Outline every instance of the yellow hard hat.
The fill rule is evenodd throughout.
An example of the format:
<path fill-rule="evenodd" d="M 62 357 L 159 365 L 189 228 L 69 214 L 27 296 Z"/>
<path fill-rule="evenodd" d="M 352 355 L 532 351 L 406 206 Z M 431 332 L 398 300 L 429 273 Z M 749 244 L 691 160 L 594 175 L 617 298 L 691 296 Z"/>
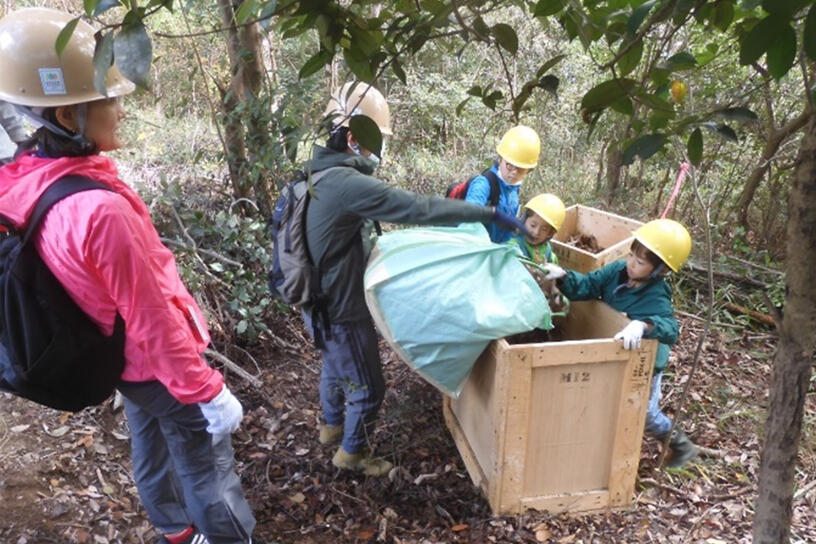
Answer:
<path fill-rule="evenodd" d="M 541 147 L 539 138 L 537 134 L 532 128 L 522 125 L 518 125 L 508 130 L 503 136 L 497 147 L 497 152 L 503 159 L 519 168 L 530 169 L 535 168 L 537 164 Z"/>
<path fill-rule="evenodd" d="M 62 11 L 44 8 L 27 8 L 14 11 L 0 20 L 0 99 L 18 105 L 34 107 L 50 107 L 71 105 L 128 94 L 134 90 L 135 85 L 124 77 L 114 65 L 108 70 L 106 79 L 107 97 L 95 90 L 93 56 L 95 47 L 94 30 L 88 23 L 79 20 L 60 57 L 56 53 L 55 45 L 58 34 L 74 17 Z"/>
<path fill-rule="evenodd" d="M 335 126 L 349 126 L 350 117 L 360 114 L 370 117 L 378 126 L 383 135 L 392 135 L 390 111 L 386 100 L 379 90 L 365 82 L 348 82 L 336 93 L 331 96 L 323 117 L 336 114 Z"/>
<path fill-rule="evenodd" d="M 678 222 L 670 219 L 657 219 L 644 224 L 633 232 L 634 238 L 655 254 L 672 270 L 676 272 L 681 268 L 690 254 L 692 243 L 690 235 L 686 228 Z"/>
<path fill-rule="evenodd" d="M 543 219 L 558 232 L 563 223 L 565 216 L 565 206 L 559 197 L 545 192 L 534 197 L 524 205 L 524 209 L 533 211 Z"/>

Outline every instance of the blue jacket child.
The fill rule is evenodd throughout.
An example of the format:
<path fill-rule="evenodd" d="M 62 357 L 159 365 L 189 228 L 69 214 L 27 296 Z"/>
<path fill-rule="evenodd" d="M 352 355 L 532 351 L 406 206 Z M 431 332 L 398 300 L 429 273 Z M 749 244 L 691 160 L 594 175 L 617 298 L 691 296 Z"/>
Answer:
<path fill-rule="evenodd" d="M 540 152 L 540 139 L 533 129 L 523 125 L 518 125 L 508 130 L 503 136 L 496 149 L 500 159 L 490 168 L 499 181 L 499 197 L 496 210 L 515 217 L 519 210 L 519 189 L 525 177 L 537 164 Z M 479 175 L 470 182 L 465 200 L 474 204 L 485 206 L 490 203 L 491 183 L 484 175 Z M 498 243 L 505 243 L 513 236 L 512 231 L 495 224 L 488 224 L 487 228 L 491 241 Z"/>
<path fill-rule="evenodd" d="M 653 338 L 659 341 L 646 418 L 646 431 L 662 440 L 671 430 L 672 421 L 659 408 L 662 373 L 668 362 L 670 346 L 678 340 L 679 331 L 671 299 L 671 289 L 664 277 L 668 268 L 676 272 L 689 256 L 692 241 L 687 230 L 678 222 L 667 219 L 659 219 L 645 224 L 635 231 L 630 253 L 625 260 L 616 261 L 585 275 L 568 270 L 558 284 L 562 293 L 570 300 L 585 300 L 600 299 L 615 309 L 626 314 L 632 321 L 613 338 L 622 341 L 625 349 L 638 349 L 642 338 Z M 670 442 L 672 456 L 667 466 L 674 468 L 680 467 L 697 455 L 697 448 L 679 427 L 675 426 Z"/>

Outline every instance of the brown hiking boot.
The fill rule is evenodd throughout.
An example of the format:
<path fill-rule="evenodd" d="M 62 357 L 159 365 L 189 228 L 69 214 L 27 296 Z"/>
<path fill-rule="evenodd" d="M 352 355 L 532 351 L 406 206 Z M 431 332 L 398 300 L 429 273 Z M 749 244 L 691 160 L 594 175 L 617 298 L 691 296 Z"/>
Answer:
<path fill-rule="evenodd" d="M 381 458 L 375 458 L 367 451 L 352 454 L 347 452 L 341 445 L 333 456 L 332 461 L 333 465 L 338 468 L 361 472 L 369 476 L 384 476 L 393 468 L 393 464 Z"/>
<path fill-rule="evenodd" d="M 319 427 L 319 435 L 318 439 L 321 444 L 331 444 L 340 441 L 343 435 L 343 425 L 333 425 L 321 423 Z"/>

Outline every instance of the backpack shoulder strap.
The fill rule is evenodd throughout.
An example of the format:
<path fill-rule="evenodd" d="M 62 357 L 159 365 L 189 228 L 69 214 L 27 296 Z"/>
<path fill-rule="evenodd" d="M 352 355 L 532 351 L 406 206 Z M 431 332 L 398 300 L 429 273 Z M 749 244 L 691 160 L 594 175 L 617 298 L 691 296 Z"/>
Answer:
<path fill-rule="evenodd" d="M 333 166 L 311 173 L 311 181 L 312 185 L 316 184 L 327 176 L 331 172 L 336 171 L 343 168 L 351 168 L 344 166 Z M 308 182 L 309 178 L 308 173 L 305 178 Z"/>
<path fill-rule="evenodd" d="M 25 234 L 21 243 L 24 244 L 35 234 L 41 222 L 52 206 L 66 197 L 76 193 L 94 189 L 99 189 L 110 190 L 108 187 L 96 181 L 81 175 L 70 175 L 61 178 L 52 184 L 39 198 L 25 229 Z"/>
<path fill-rule="evenodd" d="M 488 201 L 491 206 L 495 207 L 498 205 L 500 196 L 500 186 L 498 178 L 491 168 L 489 168 L 482 172 L 482 176 L 486 177 L 490 184 L 490 193 Z"/>

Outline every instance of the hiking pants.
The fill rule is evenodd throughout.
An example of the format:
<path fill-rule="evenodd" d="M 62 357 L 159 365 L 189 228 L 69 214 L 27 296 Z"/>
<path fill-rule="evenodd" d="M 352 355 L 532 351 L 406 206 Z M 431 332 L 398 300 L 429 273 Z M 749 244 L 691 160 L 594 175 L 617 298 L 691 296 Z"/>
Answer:
<path fill-rule="evenodd" d="M 662 412 L 659 406 L 661 395 L 661 391 L 662 371 L 653 375 L 649 399 L 647 408 L 645 428 L 646 432 L 658 437 L 663 437 L 670 431 L 672 420 Z"/>
<path fill-rule="evenodd" d="M 329 425 L 344 425 L 342 446 L 349 453 L 358 453 L 366 447 L 372 426 L 384 396 L 385 386 L 378 349 L 378 338 L 370 318 L 357 321 L 331 324 L 329 334 L 321 329 L 317 333 L 322 335 L 324 347 L 320 349 L 323 359 L 320 383 L 320 398 L 324 421 Z M 314 339 L 315 332 L 309 314 L 302 312 L 307 329 Z"/>
<path fill-rule="evenodd" d="M 152 523 L 163 534 L 180 531 L 192 525 L 206 536 L 211 544 L 245 544 L 249 542 L 255 521 L 234 468 L 234 455 L 229 434 L 212 435 L 206 431 L 207 422 L 197 404 L 183 404 L 176 400 L 159 381 L 137 382 L 120 382 L 119 389 L 124 397 L 124 406 L 130 428 L 134 477 L 141 499 Z"/>

